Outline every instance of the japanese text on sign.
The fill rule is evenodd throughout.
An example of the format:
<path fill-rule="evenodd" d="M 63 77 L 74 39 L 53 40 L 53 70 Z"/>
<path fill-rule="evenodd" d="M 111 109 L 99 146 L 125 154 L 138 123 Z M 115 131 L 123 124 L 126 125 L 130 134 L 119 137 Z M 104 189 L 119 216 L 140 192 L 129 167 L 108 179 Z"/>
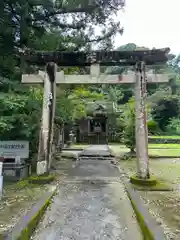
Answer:
<path fill-rule="evenodd" d="M 4 144 L 0 144 L 0 148 L 9 149 L 21 149 L 25 148 L 24 144 L 10 144 L 12 145 Z"/>
<path fill-rule="evenodd" d="M 29 142 L 27 141 L 0 141 L 0 156 L 11 156 L 23 158 L 25 159 L 29 157 Z"/>

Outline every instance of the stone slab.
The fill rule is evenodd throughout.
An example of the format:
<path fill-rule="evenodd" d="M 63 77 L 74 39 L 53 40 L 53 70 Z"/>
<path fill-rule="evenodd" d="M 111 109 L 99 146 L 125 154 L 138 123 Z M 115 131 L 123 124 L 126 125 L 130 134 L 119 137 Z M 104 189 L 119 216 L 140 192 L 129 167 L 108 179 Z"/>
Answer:
<path fill-rule="evenodd" d="M 54 197 L 54 201 L 51 205 L 35 233 L 32 237 L 32 240 L 58 240 L 62 239 L 85 240 L 124 240 L 131 239 L 142 240 L 141 233 L 128 198 L 124 190 L 122 183 L 110 183 L 102 185 L 98 183 L 94 184 L 90 182 L 83 182 L 77 183 L 64 182 L 60 185 L 56 196 Z"/>
<path fill-rule="evenodd" d="M 83 156 L 90 156 L 94 157 L 97 156 L 108 157 L 112 156 L 112 154 L 110 150 L 108 145 L 91 145 L 89 146 L 82 151 L 79 155 L 80 157 Z"/>

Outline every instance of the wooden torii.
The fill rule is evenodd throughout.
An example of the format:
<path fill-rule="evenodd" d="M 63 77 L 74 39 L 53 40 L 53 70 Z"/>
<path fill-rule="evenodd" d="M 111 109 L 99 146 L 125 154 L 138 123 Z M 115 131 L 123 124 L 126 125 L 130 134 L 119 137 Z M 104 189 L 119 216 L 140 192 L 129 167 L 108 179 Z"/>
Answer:
<path fill-rule="evenodd" d="M 56 84 L 93 84 L 106 83 L 110 84 L 135 83 L 135 98 L 136 120 L 136 143 L 137 165 L 137 173 L 138 177 L 145 179 L 149 178 L 148 142 L 148 133 L 146 121 L 146 111 L 145 107 L 146 97 L 146 87 L 147 83 L 167 83 L 171 77 L 166 74 L 155 74 L 151 71 L 146 73 L 146 65 L 153 65 L 166 63 L 168 60 L 169 47 L 164 49 L 132 51 L 96 51 L 88 53 L 86 52 L 44 52 L 40 51 L 36 52 L 27 52 L 23 53 L 23 58 L 26 63 L 41 66 L 46 65 L 45 71 L 39 71 L 38 74 L 22 74 L 22 83 L 29 84 L 44 83 L 44 94 L 41 129 L 39 144 L 39 150 L 37 166 L 37 174 L 40 175 L 49 171 L 51 163 L 52 144 L 53 136 L 53 126 L 55 114 Z M 134 68 L 133 72 L 127 72 L 127 74 L 117 75 L 106 75 L 100 73 L 100 66 L 130 66 Z M 75 67 L 73 66 L 83 67 L 90 66 L 90 75 L 64 75 L 64 71 L 57 72 L 57 65 L 64 67 Z"/>

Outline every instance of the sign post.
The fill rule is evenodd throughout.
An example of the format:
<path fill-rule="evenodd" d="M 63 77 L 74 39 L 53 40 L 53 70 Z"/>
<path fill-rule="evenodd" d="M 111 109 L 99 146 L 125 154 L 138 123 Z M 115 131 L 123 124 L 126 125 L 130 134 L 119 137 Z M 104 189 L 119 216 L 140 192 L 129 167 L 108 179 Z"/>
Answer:
<path fill-rule="evenodd" d="M 2 198 L 3 192 L 3 163 L 6 158 L 10 158 L 15 159 L 15 164 L 19 164 L 21 163 L 21 159 L 25 159 L 29 158 L 29 142 L 27 141 L 0 141 L 0 199 Z"/>

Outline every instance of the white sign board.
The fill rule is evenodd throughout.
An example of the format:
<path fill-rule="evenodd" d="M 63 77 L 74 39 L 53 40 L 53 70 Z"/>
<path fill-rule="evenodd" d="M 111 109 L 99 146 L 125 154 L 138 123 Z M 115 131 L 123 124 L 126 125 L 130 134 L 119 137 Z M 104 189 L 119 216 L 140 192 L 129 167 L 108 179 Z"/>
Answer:
<path fill-rule="evenodd" d="M 29 158 L 29 142 L 27 141 L 0 141 L 0 156 L 6 157 L 11 156 L 15 157 L 17 156 L 23 159 Z"/>

